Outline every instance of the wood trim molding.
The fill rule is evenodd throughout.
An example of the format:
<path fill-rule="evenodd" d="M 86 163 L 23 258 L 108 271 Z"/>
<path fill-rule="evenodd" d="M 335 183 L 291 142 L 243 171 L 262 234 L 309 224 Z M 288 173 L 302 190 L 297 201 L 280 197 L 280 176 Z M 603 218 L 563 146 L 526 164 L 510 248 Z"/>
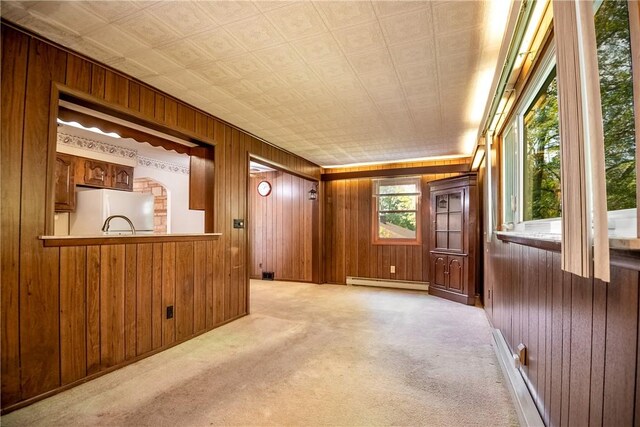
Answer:
<path fill-rule="evenodd" d="M 204 234 L 146 235 L 108 236 L 101 237 L 95 236 L 88 236 L 84 237 L 80 236 L 40 236 L 39 239 L 43 241 L 44 247 L 82 246 L 99 245 L 117 245 L 143 243 L 189 242 L 198 241 L 216 240 L 223 234 L 219 233 L 204 233 Z"/>
<path fill-rule="evenodd" d="M 273 168 L 307 180 L 314 182 L 319 182 L 318 178 L 312 176 L 298 171 L 293 170 L 279 163 L 270 160 L 261 156 L 249 152 L 249 160 L 254 160 L 260 163 Z"/>
<path fill-rule="evenodd" d="M 325 173 L 321 175 L 321 181 L 330 181 L 348 179 L 354 179 L 372 177 L 387 177 L 409 175 L 420 175 L 469 172 L 469 163 L 461 163 L 463 164 L 440 165 L 413 167 L 384 169 L 375 169 L 362 171 Z"/>

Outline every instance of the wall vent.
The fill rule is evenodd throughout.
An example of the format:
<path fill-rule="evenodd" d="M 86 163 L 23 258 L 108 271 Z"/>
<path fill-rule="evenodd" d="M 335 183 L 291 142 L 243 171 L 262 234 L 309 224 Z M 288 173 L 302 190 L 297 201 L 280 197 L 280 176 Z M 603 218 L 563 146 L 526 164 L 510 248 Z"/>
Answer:
<path fill-rule="evenodd" d="M 274 280 L 275 274 L 274 272 L 262 272 L 262 280 Z"/>

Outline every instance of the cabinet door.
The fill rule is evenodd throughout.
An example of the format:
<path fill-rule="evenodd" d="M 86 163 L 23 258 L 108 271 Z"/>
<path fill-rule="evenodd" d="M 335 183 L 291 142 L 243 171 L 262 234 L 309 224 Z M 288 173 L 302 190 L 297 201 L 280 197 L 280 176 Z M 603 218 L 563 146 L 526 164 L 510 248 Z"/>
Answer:
<path fill-rule="evenodd" d="M 84 160 L 84 184 L 98 186 L 103 187 L 107 187 L 110 185 L 109 172 L 109 163 L 92 160 Z"/>
<path fill-rule="evenodd" d="M 431 254 L 431 279 L 430 286 L 442 287 L 445 288 L 447 283 L 446 276 L 447 278 L 447 256 L 445 255 Z"/>
<path fill-rule="evenodd" d="M 450 193 L 449 196 L 448 225 L 448 249 L 457 252 L 464 252 L 463 238 L 464 226 L 464 213 L 463 209 L 464 203 L 464 190 L 457 190 Z"/>
<path fill-rule="evenodd" d="M 464 289 L 464 257 L 458 256 L 453 256 L 449 255 L 448 258 L 448 289 L 454 291 L 462 293 Z"/>
<path fill-rule="evenodd" d="M 55 212 L 69 212 L 75 210 L 75 161 L 73 157 L 65 154 L 57 153 L 56 155 L 55 174 Z"/>
<path fill-rule="evenodd" d="M 133 174 L 134 168 L 129 166 L 117 165 L 111 165 L 112 176 L 112 180 L 111 187 L 117 189 L 132 191 L 133 189 Z"/>

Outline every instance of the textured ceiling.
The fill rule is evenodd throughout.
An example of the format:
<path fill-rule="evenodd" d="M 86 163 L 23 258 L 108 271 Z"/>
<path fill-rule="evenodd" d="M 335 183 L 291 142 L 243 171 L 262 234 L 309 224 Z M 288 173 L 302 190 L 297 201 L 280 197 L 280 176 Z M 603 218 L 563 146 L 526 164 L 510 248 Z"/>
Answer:
<path fill-rule="evenodd" d="M 505 25 L 498 17 L 488 26 L 491 2 L 379 1 L 349 2 L 238 2 L 224 1 L 98 2 L 2 1 L 2 17 L 124 72 L 320 165 L 330 165 L 407 159 L 470 153 L 495 66 L 501 37 L 495 37 Z"/>

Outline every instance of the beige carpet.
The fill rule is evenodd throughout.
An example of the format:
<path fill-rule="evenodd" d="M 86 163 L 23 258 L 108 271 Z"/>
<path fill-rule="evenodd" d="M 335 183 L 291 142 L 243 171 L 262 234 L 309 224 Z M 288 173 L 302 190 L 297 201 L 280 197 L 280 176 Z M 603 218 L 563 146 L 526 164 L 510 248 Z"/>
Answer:
<path fill-rule="evenodd" d="M 119 425 L 152 426 L 259 425 L 418 425 L 477 426 L 517 425 L 517 418 L 491 345 L 490 328 L 482 309 L 457 304 L 418 292 L 355 287 L 252 281 L 252 314 L 169 350 L 3 417 L 2 425 Z"/>

